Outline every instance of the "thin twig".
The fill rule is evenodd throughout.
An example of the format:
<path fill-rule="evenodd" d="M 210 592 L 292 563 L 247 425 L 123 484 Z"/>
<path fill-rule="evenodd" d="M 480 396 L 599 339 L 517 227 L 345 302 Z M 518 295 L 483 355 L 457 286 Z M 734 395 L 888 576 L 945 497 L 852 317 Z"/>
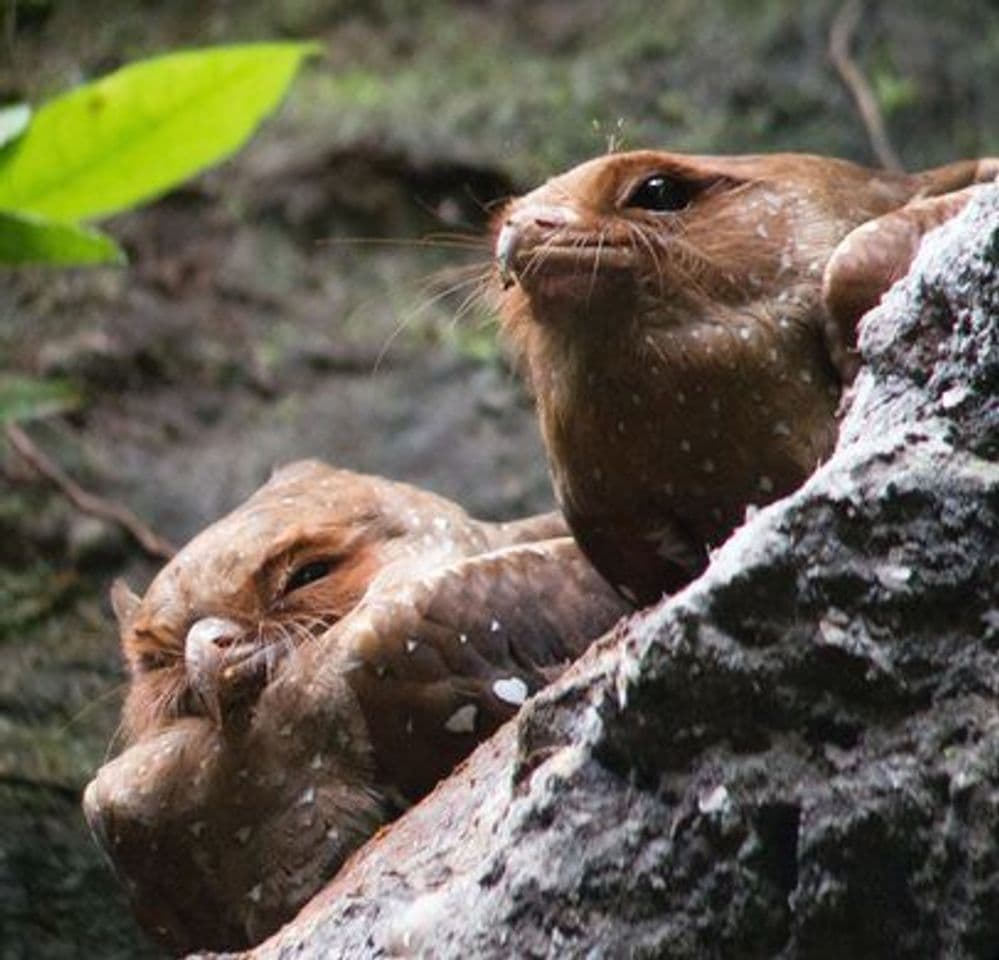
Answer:
<path fill-rule="evenodd" d="M 896 170 L 904 169 L 900 160 L 889 139 L 882 115 L 873 91 L 853 59 L 850 52 L 855 31 L 859 23 L 862 10 L 862 0 L 846 0 L 831 25 L 829 40 L 829 55 L 838 73 L 852 96 L 859 111 L 873 151 L 879 162 L 886 168 Z"/>
<path fill-rule="evenodd" d="M 155 558 L 169 560 L 176 552 L 175 547 L 153 531 L 125 506 L 98 496 L 83 489 L 39 449 L 20 426 L 13 422 L 5 424 L 6 437 L 12 448 L 39 474 L 54 484 L 73 505 L 83 513 L 113 522 L 125 530 L 142 548 L 146 553 Z"/>

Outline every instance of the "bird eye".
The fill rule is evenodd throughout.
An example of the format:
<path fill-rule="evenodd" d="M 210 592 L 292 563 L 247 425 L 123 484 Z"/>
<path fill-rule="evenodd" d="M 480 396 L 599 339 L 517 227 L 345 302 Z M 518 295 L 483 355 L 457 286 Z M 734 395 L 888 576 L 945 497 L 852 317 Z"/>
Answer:
<path fill-rule="evenodd" d="M 625 206 L 638 208 L 656 212 L 669 212 L 681 210 L 688 206 L 692 198 L 693 190 L 690 184 L 682 180 L 662 174 L 657 174 L 648 178 L 636 187 L 626 201 Z"/>
<path fill-rule="evenodd" d="M 325 577 L 333 567 L 332 560 L 316 560 L 303 565 L 293 572 L 286 582 L 284 590 L 285 595 L 299 589 Z"/>
<path fill-rule="evenodd" d="M 175 661 L 171 661 L 168 657 L 161 653 L 150 653 L 142 652 L 137 659 L 137 673 L 151 673 L 168 667 Z"/>

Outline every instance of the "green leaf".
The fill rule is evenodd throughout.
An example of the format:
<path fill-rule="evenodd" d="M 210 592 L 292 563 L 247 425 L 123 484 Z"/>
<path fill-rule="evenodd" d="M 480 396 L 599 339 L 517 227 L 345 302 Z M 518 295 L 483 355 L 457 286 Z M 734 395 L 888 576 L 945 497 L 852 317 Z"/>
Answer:
<path fill-rule="evenodd" d="M 260 43 L 181 52 L 135 63 L 41 106 L 25 135 L 0 152 L 0 209 L 27 211 L 61 221 L 104 217 L 159 194 L 236 151 L 283 98 L 303 59 L 319 49 L 311 43 Z"/>
<path fill-rule="evenodd" d="M 122 264 L 127 261 L 124 252 L 112 238 L 92 228 L 49 220 L 29 214 L 0 212 L 0 266 L 33 263 L 67 265 L 83 265 L 105 263 Z"/>
<path fill-rule="evenodd" d="M 41 379 L 0 372 L 0 421 L 5 422 L 13 420 L 21 421 L 40 418 L 76 409 L 82 404 L 82 398 L 77 388 L 69 381 L 58 379 Z"/>
<path fill-rule="evenodd" d="M 31 108 L 26 104 L 17 104 L 0 108 L 0 147 L 16 139 L 23 134 L 27 128 L 31 118 Z"/>

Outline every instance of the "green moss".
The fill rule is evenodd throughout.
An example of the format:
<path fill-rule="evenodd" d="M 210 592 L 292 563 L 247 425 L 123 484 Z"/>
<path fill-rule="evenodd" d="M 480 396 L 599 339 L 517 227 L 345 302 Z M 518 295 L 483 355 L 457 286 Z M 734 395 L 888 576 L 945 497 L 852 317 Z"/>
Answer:
<path fill-rule="evenodd" d="M 35 561 L 22 570 L 0 569 L 0 644 L 18 638 L 23 630 L 47 616 L 51 615 L 65 604 L 79 584 L 78 578 L 72 571 L 58 570 L 44 561 Z"/>
<path fill-rule="evenodd" d="M 877 100 L 884 114 L 888 116 L 901 110 L 912 106 L 918 102 L 919 96 L 919 86 L 913 78 L 900 76 L 889 66 L 883 66 L 872 74 L 871 82 Z"/>

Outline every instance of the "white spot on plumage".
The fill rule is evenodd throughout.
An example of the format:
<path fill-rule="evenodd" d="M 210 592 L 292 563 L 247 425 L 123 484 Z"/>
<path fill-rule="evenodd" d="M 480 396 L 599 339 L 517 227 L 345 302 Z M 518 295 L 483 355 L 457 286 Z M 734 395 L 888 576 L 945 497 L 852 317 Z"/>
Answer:
<path fill-rule="evenodd" d="M 296 805 L 309 805 L 315 802 L 316 792 L 314 785 L 310 785 L 302 792 L 296 801 Z"/>
<path fill-rule="evenodd" d="M 245 826 L 237 830 L 234 836 L 236 841 L 241 845 L 245 845 L 249 839 L 252 831 L 250 826 Z"/>
<path fill-rule="evenodd" d="M 472 704 L 466 704 L 454 712 L 445 723 L 445 729 L 453 733 L 472 733 L 475 729 L 475 723 L 477 711 L 477 707 Z"/>
<path fill-rule="evenodd" d="M 617 589 L 627 600 L 633 604 L 637 605 L 638 601 L 637 597 L 633 591 L 627 586 L 622 584 L 618 584 Z"/>
<path fill-rule="evenodd" d="M 528 687 L 522 679 L 517 677 L 511 677 L 495 681 L 492 686 L 493 691 L 497 698 L 504 702 L 517 706 L 522 705 L 528 694 Z"/>

